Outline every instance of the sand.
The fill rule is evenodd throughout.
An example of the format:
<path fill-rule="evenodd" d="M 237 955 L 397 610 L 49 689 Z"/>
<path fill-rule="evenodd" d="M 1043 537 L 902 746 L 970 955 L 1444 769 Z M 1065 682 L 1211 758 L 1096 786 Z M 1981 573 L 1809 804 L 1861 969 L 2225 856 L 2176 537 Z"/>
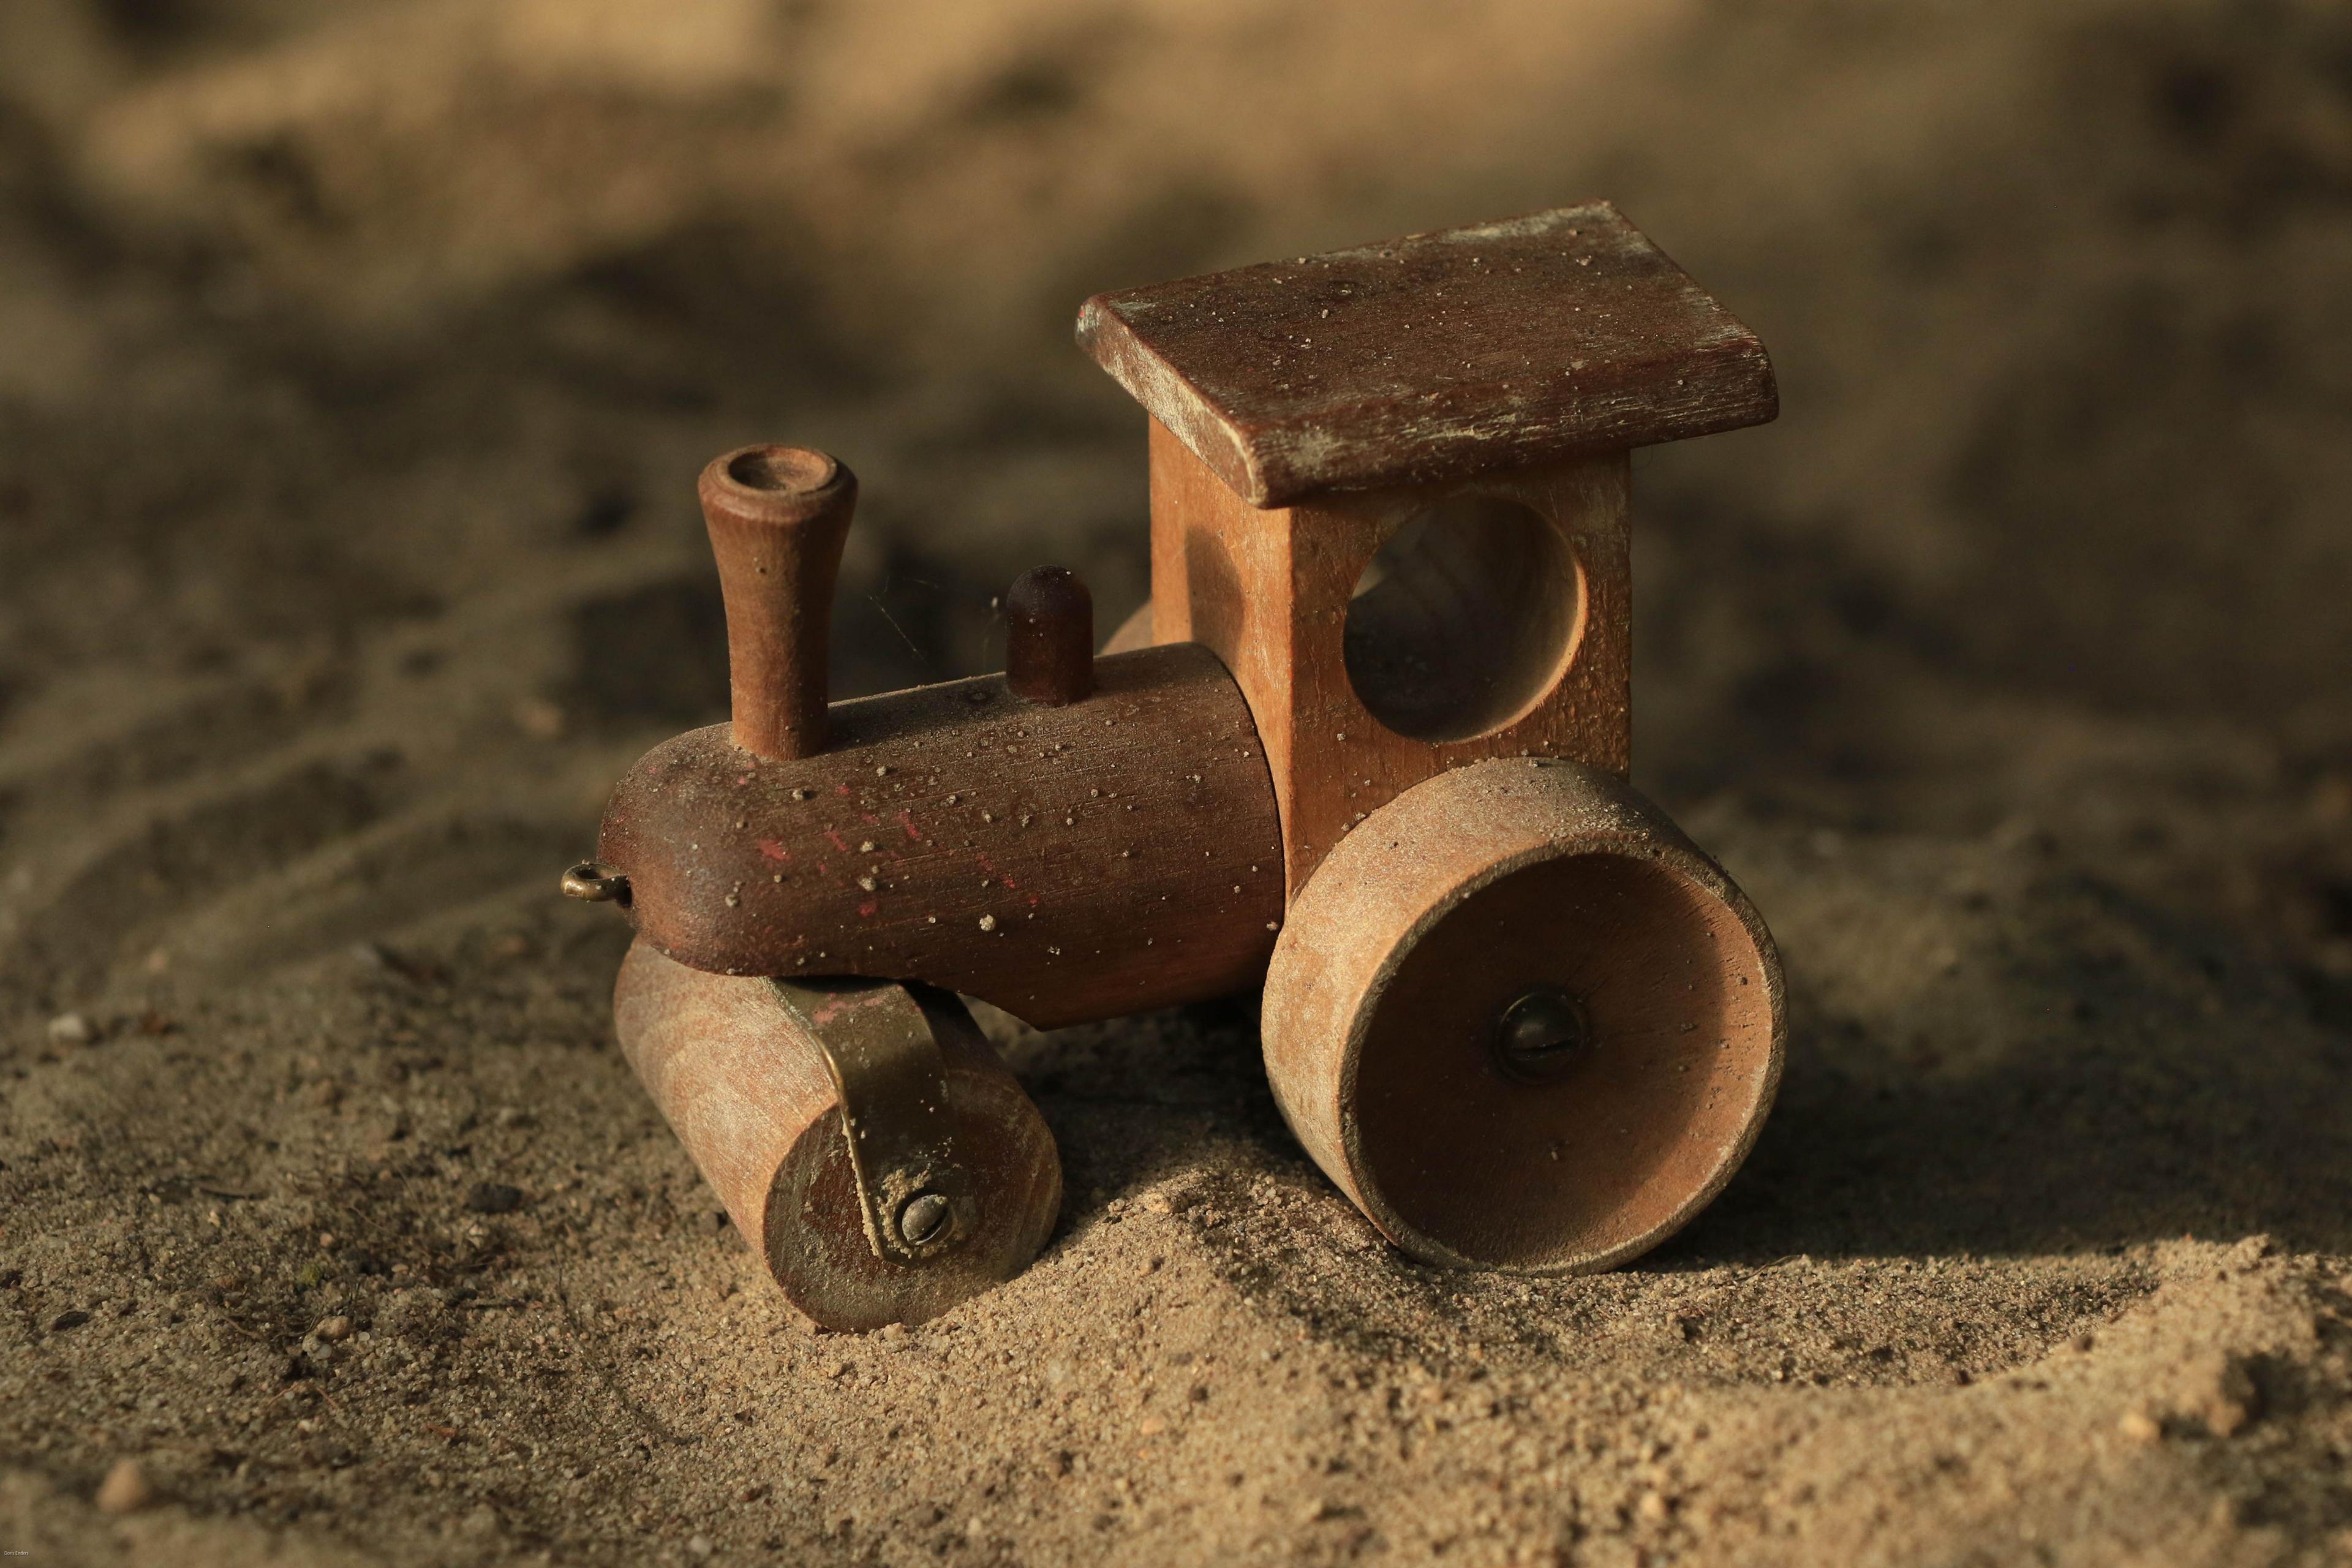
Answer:
<path fill-rule="evenodd" d="M 1418 5 L 729 0 L 8 0 L 0 31 L 0 1548 L 41 1563 L 2317 1563 L 2352 1562 L 2352 25 L 2326 4 Z M 1143 595 L 1141 416 L 1066 339 L 1088 291 L 1601 195 L 1612 198 L 1765 337 L 1782 371 L 1781 422 L 1638 458 L 1636 778 L 1748 887 L 1785 951 L 1794 1026 L 1782 1102 L 1746 1171 L 1684 1236 L 1615 1275 L 1541 1282 L 1432 1271 L 1390 1250 L 1292 1145 L 1270 1103 L 1243 1005 L 1001 1039 L 1058 1136 L 1069 1183 L 1063 1225 L 1028 1274 L 928 1326 L 861 1337 L 814 1333 L 776 1296 L 619 1059 L 607 1013 L 622 926 L 552 894 L 630 759 L 724 702 L 723 645 L 690 480 L 709 454 L 761 437 L 826 446 L 866 482 L 837 616 L 843 694 L 993 668 L 1002 584 L 1040 559 L 1085 571 L 1108 624 Z"/>

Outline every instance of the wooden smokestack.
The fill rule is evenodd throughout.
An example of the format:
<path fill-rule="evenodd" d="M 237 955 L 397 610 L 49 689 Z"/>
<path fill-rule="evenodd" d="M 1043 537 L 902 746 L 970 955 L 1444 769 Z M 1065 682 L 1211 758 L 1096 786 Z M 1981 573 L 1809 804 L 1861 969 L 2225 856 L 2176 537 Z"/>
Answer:
<path fill-rule="evenodd" d="M 758 445 L 730 452 L 712 461 L 699 476 L 698 496 L 719 569 L 728 625 L 733 741 L 759 756 L 785 761 L 815 755 L 825 749 L 830 613 L 839 563 L 856 499 L 856 479 L 848 468 L 825 453 L 784 445 Z"/>

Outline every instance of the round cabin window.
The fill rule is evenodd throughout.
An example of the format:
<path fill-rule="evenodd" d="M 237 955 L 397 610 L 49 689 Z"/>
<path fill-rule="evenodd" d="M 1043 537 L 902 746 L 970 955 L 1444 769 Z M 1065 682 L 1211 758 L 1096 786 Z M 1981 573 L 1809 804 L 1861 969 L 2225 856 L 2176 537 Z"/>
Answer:
<path fill-rule="evenodd" d="M 1523 504 L 1491 497 L 1460 497 L 1439 503 L 1412 518 L 1381 546 L 1355 584 L 1344 628 L 1344 664 L 1356 696 L 1377 721 L 1400 734 L 1430 742 L 1463 740 L 1503 729 L 1519 718 L 1554 687 L 1572 651 L 1582 615 L 1583 584 L 1573 552 L 1557 527 Z"/>

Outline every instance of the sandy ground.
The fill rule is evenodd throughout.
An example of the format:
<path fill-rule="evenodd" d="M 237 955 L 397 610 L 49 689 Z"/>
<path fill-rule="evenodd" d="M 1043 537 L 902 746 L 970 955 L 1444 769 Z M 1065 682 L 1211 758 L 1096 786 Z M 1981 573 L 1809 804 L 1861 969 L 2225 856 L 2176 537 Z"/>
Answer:
<path fill-rule="evenodd" d="M 2352 1562 L 2352 24 L 2331 4 L 1699 5 L 971 0 L 6 0 L 0 49 L 0 1548 L 41 1563 L 2314 1563 Z M 628 760 L 724 700 L 716 599 L 689 484 L 709 454 L 765 436 L 836 449 L 866 484 L 838 618 L 844 693 L 992 667 L 992 594 L 1037 559 L 1084 569 L 1108 622 L 1143 595 L 1141 417 L 1066 342 L 1087 291 L 1593 195 L 1611 195 L 1765 336 L 1782 370 L 1780 424 L 1641 458 L 1636 775 L 1742 879 L 1777 930 L 1792 979 L 1791 1057 L 1780 1108 L 1744 1174 L 1682 1238 L 1614 1276 L 1537 1283 L 1430 1271 L 1389 1251 L 1287 1141 L 1243 1008 L 1209 1008 L 1006 1042 L 1059 1138 L 1070 1185 L 1063 1226 L 1027 1276 L 929 1326 L 864 1338 L 814 1334 L 772 1292 L 609 1040 L 618 924 L 551 896 Z"/>

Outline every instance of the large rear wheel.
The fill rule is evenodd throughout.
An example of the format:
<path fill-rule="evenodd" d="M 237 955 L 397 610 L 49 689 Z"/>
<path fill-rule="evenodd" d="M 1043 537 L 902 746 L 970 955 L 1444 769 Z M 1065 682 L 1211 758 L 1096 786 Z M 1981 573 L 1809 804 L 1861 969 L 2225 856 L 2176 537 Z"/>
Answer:
<path fill-rule="evenodd" d="M 1316 869 L 1292 906 L 1269 970 L 1263 1020 L 1268 1070 L 1286 1120 L 1323 1169 L 1400 1248 L 1434 1264 L 1532 1273 L 1585 1272 L 1621 1264 L 1672 1235 L 1720 1191 L 1754 1142 L 1778 1085 L 1786 1037 L 1781 974 L 1770 935 L 1742 892 L 1655 807 L 1609 773 L 1549 759 L 1506 759 L 1454 770 L 1412 787 L 1358 826 Z"/>

